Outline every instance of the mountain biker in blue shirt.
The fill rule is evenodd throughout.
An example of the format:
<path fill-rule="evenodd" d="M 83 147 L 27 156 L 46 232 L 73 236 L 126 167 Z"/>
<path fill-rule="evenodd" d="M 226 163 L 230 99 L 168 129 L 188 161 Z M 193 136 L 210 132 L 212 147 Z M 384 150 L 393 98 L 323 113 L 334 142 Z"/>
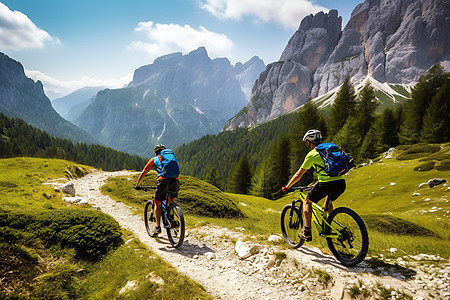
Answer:
<path fill-rule="evenodd" d="M 154 203 L 155 201 L 154 213 L 156 221 L 156 227 L 154 233 L 154 237 L 161 233 L 161 228 L 160 224 L 162 212 L 161 211 L 162 203 L 166 198 L 168 191 L 170 191 L 168 198 L 169 203 L 173 201 L 177 197 L 179 189 L 179 177 L 169 178 L 164 177 L 161 172 L 163 168 L 162 163 L 161 152 L 167 148 L 163 145 L 159 144 L 155 146 L 154 151 L 156 156 L 150 159 L 144 168 L 139 177 L 135 188 L 139 186 L 143 180 L 146 174 L 150 171 L 153 166 L 155 166 L 157 171 L 157 188 L 155 192 L 155 196 Z M 178 175 L 179 173 L 179 166 L 178 168 Z"/>
<path fill-rule="evenodd" d="M 305 219 L 305 225 L 300 234 L 301 238 L 308 242 L 312 240 L 311 229 L 312 207 L 311 202 L 316 203 L 325 197 L 328 197 L 329 203 L 328 208 L 325 208 L 325 203 L 323 208 L 329 213 L 333 210 L 333 201 L 337 199 L 346 189 L 346 183 L 343 175 L 337 176 L 328 176 L 325 170 L 325 164 L 319 153 L 315 148 L 321 143 L 322 136 L 319 130 L 311 129 L 304 135 L 303 139 L 310 151 L 306 156 L 304 161 L 300 168 L 292 177 L 287 185 L 281 189 L 285 191 L 289 190 L 304 174 L 307 170 L 313 167 L 317 174 L 318 181 L 308 193 L 305 198 L 303 207 Z"/>

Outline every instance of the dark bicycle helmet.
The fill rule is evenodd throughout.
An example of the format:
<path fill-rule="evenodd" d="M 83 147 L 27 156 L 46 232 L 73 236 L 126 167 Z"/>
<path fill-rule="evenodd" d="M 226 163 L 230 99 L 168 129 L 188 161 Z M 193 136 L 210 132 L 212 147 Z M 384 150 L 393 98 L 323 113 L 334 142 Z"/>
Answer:
<path fill-rule="evenodd" d="M 309 141 L 316 145 L 319 144 L 322 138 L 322 135 L 320 131 L 315 129 L 310 129 L 312 130 L 307 131 L 303 138 L 303 140 L 304 142 Z"/>
<path fill-rule="evenodd" d="M 166 148 L 163 144 L 159 144 L 154 147 L 154 152 L 157 153 L 161 151 L 162 150 L 166 149 Z"/>

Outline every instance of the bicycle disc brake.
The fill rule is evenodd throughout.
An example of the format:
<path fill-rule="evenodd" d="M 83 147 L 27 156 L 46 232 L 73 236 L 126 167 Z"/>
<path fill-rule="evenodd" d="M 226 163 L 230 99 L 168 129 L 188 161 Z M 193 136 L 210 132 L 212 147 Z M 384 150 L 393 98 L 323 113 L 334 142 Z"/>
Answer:
<path fill-rule="evenodd" d="M 340 231 L 341 235 L 338 239 L 343 248 L 347 248 L 344 243 L 346 240 L 348 244 L 350 249 L 354 248 L 353 247 L 352 243 L 354 239 L 352 232 L 347 228 L 345 227 L 341 230 Z"/>

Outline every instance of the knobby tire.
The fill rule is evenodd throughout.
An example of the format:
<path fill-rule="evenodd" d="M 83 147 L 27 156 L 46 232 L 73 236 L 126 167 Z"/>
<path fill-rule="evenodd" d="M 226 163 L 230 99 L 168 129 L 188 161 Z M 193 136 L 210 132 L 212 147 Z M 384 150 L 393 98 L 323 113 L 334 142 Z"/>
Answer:
<path fill-rule="evenodd" d="M 294 248 L 298 248 L 302 246 L 305 241 L 299 237 L 302 228 L 304 223 L 301 208 L 301 206 L 294 206 L 293 215 L 291 220 L 290 216 L 292 208 L 292 204 L 287 204 L 283 209 L 281 215 L 281 228 L 282 234 L 284 238 L 289 245 Z"/>
<path fill-rule="evenodd" d="M 327 221 L 333 228 L 330 233 L 335 233 L 336 230 L 343 234 L 344 238 L 326 238 L 328 246 L 335 257 L 346 267 L 353 267 L 362 261 L 365 257 L 368 251 L 369 241 L 367 230 L 363 221 L 357 213 L 346 207 L 340 207 L 333 210 L 330 214 Z"/>
<path fill-rule="evenodd" d="M 144 218 L 146 230 L 149 235 L 149 236 L 153 237 L 155 231 L 156 225 L 156 220 L 153 211 L 154 211 L 153 208 L 154 201 L 152 200 L 150 200 L 146 202 L 144 210 Z"/>
<path fill-rule="evenodd" d="M 185 234 L 185 225 L 184 216 L 182 210 L 180 206 L 174 202 L 174 203 L 170 204 L 167 210 L 167 216 L 169 220 L 170 228 L 167 228 L 167 235 L 170 242 L 173 247 L 177 248 L 181 246 L 183 242 Z"/>

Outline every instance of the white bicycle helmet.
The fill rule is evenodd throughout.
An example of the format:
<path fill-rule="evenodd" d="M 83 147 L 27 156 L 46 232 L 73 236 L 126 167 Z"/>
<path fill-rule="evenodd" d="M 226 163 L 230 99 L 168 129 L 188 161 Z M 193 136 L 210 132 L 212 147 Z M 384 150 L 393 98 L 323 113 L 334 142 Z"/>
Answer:
<path fill-rule="evenodd" d="M 307 131 L 303 138 L 303 141 L 306 142 L 307 140 L 311 142 L 316 145 L 319 144 L 322 138 L 322 135 L 320 131 L 315 129 L 310 129 L 312 130 Z"/>

